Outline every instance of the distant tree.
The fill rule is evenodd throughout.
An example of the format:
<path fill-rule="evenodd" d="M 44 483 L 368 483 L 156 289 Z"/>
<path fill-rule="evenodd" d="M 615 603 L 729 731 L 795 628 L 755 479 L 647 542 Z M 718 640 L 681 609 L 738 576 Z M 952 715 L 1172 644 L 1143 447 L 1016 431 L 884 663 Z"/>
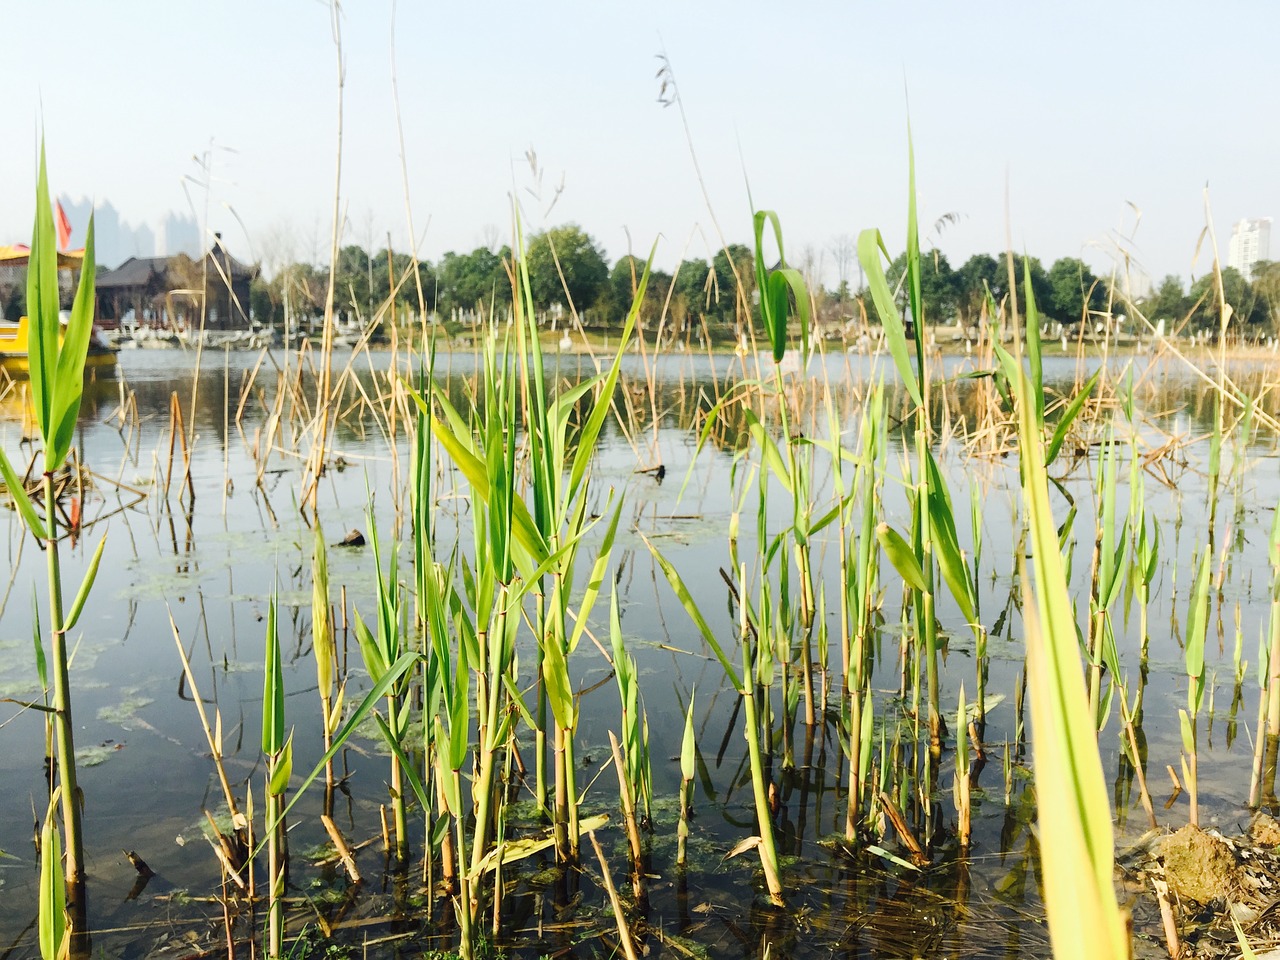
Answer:
<path fill-rule="evenodd" d="M 419 309 L 418 286 L 413 277 L 413 257 L 404 253 L 393 253 L 389 256 L 385 248 L 374 257 L 372 275 L 374 304 L 382 304 L 395 291 L 396 304 L 402 320 L 407 311 L 416 313 Z M 418 274 L 421 279 L 423 304 L 428 311 L 435 308 L 436 278 L 434 269 L 429 262 L 418 262 Z"/>
<path fill-rule="evenodd" d="M 645 300 L 641 309 L 641 321 L 646 328 L 657 323 L 661 317 L 664 309 L 668 307 L 673 279 L 671 274 L 658 269 L 652 269 L 650 275 Z"/>
<path fill-rule="evenodd" d="M 610 272 L 607 285 L 599 300 L 607 322 L 620 322 L 631 306 L 637 288 L 646 263 L 635 256 L 628 254 L 620 258 Z"/>
<path fill-rule="evenodd" d="M 609 269 L 601 250 L 590 236 L 575 224 L 567 224 L 536 235 L 530 240 L 527 256 L 531 290 L 536 306 L 544 308 L 556 303 L 568 306 L 570 301 L 579 313 L 593 307 L 603 291 L 609 276 Z"/>
<path fill-rule="evenodd" d="M 704 259 L 683 260 L 679 265 L 673 280 L 676 298 L 684 298 L 685 307 L 693 314 L 706 313 L 708 296 L 707 283 L 711 268 Z"/>
<path fill-rule="evenodd" d="M 1280 331 L 1280 263 L 1269 261 L 1260 261 L 1254 264 L 1254 289 L 1266 312 L 1267 319 L 1273 331 Z"/>
<path fill-rule="evenodd" d="M 1025 256 L 1014 256 L 1014 262 L 1019 314 L 1025 316 L 1026 302 L 1025 287 L 1028 276 L 1037 307 L 1037 313 L 1046 312 L 1053 300 L 1053 291 L 1048 275 L 1039 259 L 1035 257 Z"/>
<path fill-rule="evenodd" d="M 715 283 L 708 312 L 728 321 L 733 321 L 738 317 L 739 298 L 744 311 L 750 312 L 755 290 L 754 255 L 749 248 L 741 244 L 730 244 L 716 253 L 712 262 L 711 270 L 714 274 Z M 737 285 L 740 278 L 742 290 Z"/>
<path fill-rule="evenodd" d="M 998 304 L 1008 284 L 1008 274 L 1003 262 L 988 254 L 973 254 L 956 272 L 956 280 L 959 314 L 967 326 L 976 323 L 981 314 L 988 288 Z"/>
<path fill-rule="evenodd" d="M 1236 268 L 1227 266 L 1221 270 L 1223 293 L 1226 303 L 1232 307 L 1232 315 L 1229 326 L 1242 334 L 1248 332 L 1248 328 L 1265 320 L 1267 313 L 1264 300 Z M 1220 306 L 1218 300 L 1214 275 L 1209 273 L 1200 278 L 1192 285 L 1189 295 L 1191 302 L 1201 300 L 1192 321 L 1199 329 L 1216 330 L 1220 325 Z"/>
<path fill-rule="evenodd" d="M 1166 321 L 1166 331 L 1171 332 L 1176 324 L 1184 318 L 1189 307 L 1185 297 L 1181 280 L 1175 275 L 1166 275 L 1154 293 L 1140 306 L 1149 321 L 1154 324 L 1162 320 Z"/>
<path fill-rule="evenodd" d="M 921 294 L 923 299 L 925 323 L 932 324 L 949 322 L 956 315 L 960 302 L 958 278 L 950 266 L 945 255 L 937 251 L 921 253 L 920 262 Z M 904 311 L 909 300 L 909 293 L 903 280 L 906 270 L 907 259 L 905 251 L 891 263 L 886 274 L 891 289 L 898 291 L 898 301 Z"/>
<path fill-rule="evenodd" d="M 1050 296 L 1047 304 L 1040 304 L 1044 313 L 1063 324 L 1073 324 L 1085 319 L 1087 312 L 1104 309 L 1106 297 L 1104 287 L 1091 272 L 1087 265 L 1077 258 L 1061 258 L 1054 262 L 1048 273 Z"/>
<path fill-rule="evenodd" d="M 436 267 L 437 292 L 436 310 L 448 319 L 457 311 L 474 311 L 484 318 L 499 306 L 511 303 L 511 284 L 503 263 L 511 254 L 506 246 L 496 253 L 485 247 L 479 247 L 469 254 L 445 253 Z"/>
<path fill-rule="evenodd" d="M 260 274 L 251 281 L 250 302 L 254 318 L 260 323 L 282 328 L 287 321 L 292 326 L 299 323 L 308 324 L 323 314 L 328 279 L 327 272 L 310 264 L 289 262 L 281 264 L 277 261 L 276 271 L 269 281 Z"/>
<path fill-rule="evenodd" d="M 645 269 L 645 261 L 631 255 L 625 255 L 619 259 L 610 272 L 608 281 L 597 302 L 597 309 L 607 324 L 620 324 L 632 307 L 634 296 Z M 672 280 L 671 275 L 661 270 L 651 269 L 645 296 L 638 319 L 642 328 L 657 321 L 667 300 Z"/>
<path fill-rule="evenodd" d="M 351 244 L 340 248 L 336 269 L 335 279 L 334 310 L 341 319 L 346 320 L 354 316 L 369 320 L 375 305 L 371 280 L 373 256 L 360 245 Z"/>
<path fill-rule="evenodd" d="M 851 269 L 856 260 L 856 241 L 852 235 L 845 233 L 832 238 L 827 245 L 827 250 L 831 255 L 835 263 L 837 272 L 837 300 L 843 302 L 848 299 L 849 281 L 851 277 Z M 844 295 L 841 299 L 840 290 L 844 290 Z"/>

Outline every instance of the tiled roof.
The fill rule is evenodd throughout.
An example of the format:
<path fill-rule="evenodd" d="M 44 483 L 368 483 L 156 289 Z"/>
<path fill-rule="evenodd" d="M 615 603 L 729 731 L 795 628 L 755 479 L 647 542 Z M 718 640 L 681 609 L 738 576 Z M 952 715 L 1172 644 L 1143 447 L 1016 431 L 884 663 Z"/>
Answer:
<path fill-rule="evenodd" d="M 100 290 L 106 288 L 141 286 L 146 285 L 154 275 L 164 275 L 170 258 L 164 257 L 143 258 L 131 257 L 115 269 L 100 274 L 96 279 L 96 287 Z"/>

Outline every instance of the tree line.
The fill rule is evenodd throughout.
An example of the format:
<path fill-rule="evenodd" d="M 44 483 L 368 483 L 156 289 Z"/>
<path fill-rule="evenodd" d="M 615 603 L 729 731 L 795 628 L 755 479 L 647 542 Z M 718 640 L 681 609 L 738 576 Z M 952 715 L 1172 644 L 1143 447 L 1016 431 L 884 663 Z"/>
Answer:
<path fill-rule="evenodd" d="M 445 323 L 471 324 L 493 316 L 505 317 L 511 305 L 510 248 L 479 247 L 468 253 L 446 252 L 437 262 L 416 262 L 407 254 L 385 250 L 373 252 L 353 244 L 340 249 L 335 275 L 335 311 L 340 319 L 366 321 L 385 314 L 389 300 L 402 320 L 423 308 Z M 622 322 L 645 264 L 642 259 L 626 254 L 610 266 L 601 246 L 577 224 L 566 224 L 531 236 L 526 246 L 530 285 L 536 309 L 561 317 L 575 311 L 585 327 L 606 329 Z M 754 310 L 753 251 L 744 244 L 728 244 L 710 259 L 684 259 L 675 271 L 653 270 L 640 320 L 647 327 L 666 311 L 666 328 L 674 337 L 701 329 L 736 335 L 745 316 Z M 1125 286 L 1118 278 L 1096 276 L 1083 260 L 1064 256 L 1045 268 L 1039 258 L 1017 257 L 1018 294 L 1021 301 L 1024 266 L 1041 315 L 1066 326 L 1132 314 L 1129 303 L 1112 288 Z M 975 254 L 955 269 L 940 250 L 922 253 L 922 292 L 931 323 L 974 326 L 982 315 L 988 292 L 999 302 L 1010 283 L 1005 255 Z M 303 323 L 323 315 L 328 279 L 328 267 L 296 262 L 253 282 L 251 308 L 257 322 L 280 326 L 287 315 Z M 1256 335 L 1277 329 L 1280 313 L 1280 263 L 1258 263 L 1251 281 L 1229 266 L 1221 271 L 1224 291 L 1240 333 Z M 1178 277 L 1169 275 L 1135 305 L 1153 323 L 1163 319 L 1170 331 L 1187 319 L 1191 330 L 1216 329 L 1219 315 L 1211 272 L 1186 288 Z M 853 288 L 846 278 L 829 290 L 810 278 L 819 324 L 850 329 L 877 319 L 865 290 Z M 894 285 L 906 270 L 904 253 L 891 264 L 887 274 Z"/>

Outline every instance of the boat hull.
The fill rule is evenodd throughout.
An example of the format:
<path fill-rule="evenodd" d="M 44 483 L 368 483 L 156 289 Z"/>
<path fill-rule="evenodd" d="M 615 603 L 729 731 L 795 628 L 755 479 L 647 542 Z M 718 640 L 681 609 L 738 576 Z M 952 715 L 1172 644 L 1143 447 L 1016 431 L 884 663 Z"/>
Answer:
<path fill-rule="evenodd" d="M 29 358 L 27 354 L 0 350 L 0 368 L 11 377 L 28 377 L 30 372 Z M 117 364 L 117 356 L 115 351 L 106 350 L 99 352 L 92 351 L 87 355 L 85 367 L 86 371 L 91 370 L 99 370 L 114 369 Z"/>
<path fill-rule="evenodd" d="M 28 345 L 29 322 L 25 315 L 16 323 L 0 324 L 0 368 L 11 377 L 28 377 L 30 372 Z M 95 333 L 90 342 L 84 369 L 99 371 L 115 367 L 117 351 L 103 345 Z"/>

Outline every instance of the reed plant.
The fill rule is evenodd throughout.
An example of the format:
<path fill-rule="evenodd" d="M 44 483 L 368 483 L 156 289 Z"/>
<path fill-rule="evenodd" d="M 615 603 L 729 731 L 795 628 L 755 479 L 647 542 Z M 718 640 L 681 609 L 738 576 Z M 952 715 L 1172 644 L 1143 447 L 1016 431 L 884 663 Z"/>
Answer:
<path fill-rule="evenodd" d="M 391 547 L 385 572 L 376 521 L 371 507 L 368 520 L 375 572 L 376 634 L 356 611 L 354 629 L 368 676 L 376 684 L 402 655 L 414 652 L 406 630 L 403 590 L 399 580 L 398 551 L 394 543 Z M 407 809 L 408 777 L 413 776 L 412 765 L 405 757 L 413 707 L 409 694 L 410 676 L 406 674 L 386 689 L 385 718 L 374 714 L 378 728 L 390 752 L 389 792 L 394 824 L 394 857 L 399 864 L 405 862 L 409 854 Z"/>
<path fill-rule="evenodd" d="M 968 739 L 966 734 L 967 720 L 967 711 L 963 685 L 961 684 L 958 699 L 956 726 L 957 731 L 952 791 L 954 804 L 957 812 L 956 834 L 962 850 L 967 851 L 970 845 L 972 816 L 972 777 L 969 760 Z"/>
<path fill-rule="evenodd" d="M 1033 739 L 1046 909 L 1055 958 L 1108 958 L 1124 960 L 1132 955 L 1126 920 L 1116 900 L 1113 884 L 1114 846 L 1112 819 L 1080 660 L 1078 630 L 1049 495 L 1042 398 L 1022 364 L 1020 341 L 1015 339 L 1015 355 L 996 348 L 1015 402 L 1023 495 L 1035 576 L 1022 579 L 1027 637 L 1027 669 L 1033 724 Z M 1030 341 L 1035 326 L 1029 309 L 1026 327 Z M 1024 271 L 1024 288 L 1031 302 L 1029 273 Z"/>
<path fill-rule="evenodd" d="M 261 740 L 262 753 L 266 761 L 265 814 L 267 825 L 266 841 L 268 853 L 268 913 L 265 951 L 269 960 L 277 960 L 282 956 L 285 930 L 284 907 L 287 861 L 284 817 L 285 793 L 292 774 L 292 730 L 285 736 L 284 703 L 285 696 L 277 621 L 277 600 L 274 592 L 269 603 L 267 620 Z"/>
<path fill-rule="evenodd" d="M 843 543 L 841 552 L 842 644 L 842 682 L 846 736 L 845 747 L 849 770 L 849 790 L 845 821 L 845 838 L 852 841 L 864 814 L 868 793 L 866 789 L 871 757 L 871 739 L 874 727 L 874 702 L 871 685 L 879 573 L 879 552 L 875 535 L 880 513 L 879 492 L 885 448 L 884 382 L 876 382 L 861 413 L 853 481 L 839 529 Z M 855 505 L 861 509 L 857 536 L 850 536 L 847 529 Z M 840 483 L 842 454 L 833 458 L 836 481 Z"/>
<path fill-rule="evenodd" d="M 921 266 L 917 219 L 914 153 L 909 147 L 909 171 L 906 269 L 903 281 L 907 291 L 907 307 L 913 325 L 914 365 L 909 357 L 905 325 L 887 280 L 881 255 L 889 256 L 878 229 L 864 230 L 858 240 L 858 253 L 896 370 L 913 408 L 911 436 L 914 442 L 914 475 L 907 476 L 912 508 L 910 542 L 882 524 L 882 542 L 892 563 L 911 589 L 913 621 L 927 689 L 928 728 L 932 755 L 939 758 L 946 729 L 941 715 L 938 663 L 939 638 L 937 630 L 935 593 L 939 572 L 976 636 L 982 629 L 976 618 L 973 578 L 958 542 L 952 498 L 931 449 L 932 433 L 931 380 L 924 347 L 926 312 L 921 289 Z"/>
<path fill-rule="evenodd" d="M 71 606 L 64 606 L 58 514 L 55 491 L 55 474 L 64 466 L 71 451 L 83 393 L 85 364 L 92 330 L 95 296 L 94 225 L 90 218 L 78 284 L 65 332 L 61 330 L 56 234 L 49 195 L 44 146 L 42 142 L 36 196 L 36 215 L 28 263 L 26 300 L 29 323 L 30 392 L 44 453 L 41 488 L 44 516 L 40 515 L 5 453 L 0 448 L 0 475 L 30 533 L 43 541 L 46 555 L 56 757 L 63 829 L 66 835 L 65 869 L 66 903 L 74 936 L 84 934 L 84 845 L 81 822 L 82 797 L 77 780 L 67 637 L 82 612 L 95 577 L 105 541 L 100 542 Z"/>
<path fill-rule="evenodd" d="M 720 664 L 742 703 L 755 810 L 758 832 L 750 842 L 757 847 L 770 900 L 776 905 L 782 906 L 784 891 L 779 868 L 775 832 L 768 797 L 768 780 L 761 746 L 763 730 L 758 707 L 755 675 L 759 661 L 752 640 L 752 622 L 745 599 L 739 601 L 738 635 L 741 671 L 735 665 L 713 631 L 679 572 L 646 537 L 645 542 L 665 578 L 701 636 Z M 737 567 L 738 584 L 746 584 L 747 569 L 744 562 Z"/>
<path fill-rule="evenodd" d="M 610 637 L 615 677 L 618 689 L 621 711 L 620 722 L 621 728 L 620 751 L 624 764 L 620 772 L 625 780 L 625 791 L 633 801 L 633 821 L 641 817 L 647 822 L 651 817 L 652 791 L 652 777 L 650 763 L 648 717 L 644 709 L 638 678 L 638 671 L 635 659 L 627 650 L 622 628 L 617 596 L 616 585 L 611 595 L 610 610 Z"/>
<path fill-rule="evenodd" d="M 1207 548 L 1199 558 L 1190 596 L 1184 640 L 1184 655 L 1188 686 L 1187 709 L 1178 711 L 1183 752 L 1181 762 L 1183 774 L 1190 800 L 1190 823 L 1199 826 L 1198 782 L 1197 718 L 1203 702 L 1205 686 L 1205 651 L 1210 605 L 1210 552 Z"/>
<path fill-rule="evenodd" d="M 695 692 L 691 690 L 686 712 L 680 752 L 681 783 L 679 790 L 680 811 L 677 832 L 677 869 L 684 870 L 687 860 L 687 842 L 690 835 L 690 821 L 692 817 L 693 783 L 696 771 L 696 754 L 697 748 L 694 724 L 694 714 Z"/>
<path fill-rule="evenodd" d="M 320 701 L 322 742 L 326 751 L 331 746 L 334 732 L 341 723 L 346 682 L 335 684 L 335 676 L 338 665 L 334 628 L 329 599 L 329 580 L 327 550 L 321 525 L 317 520 L 314 532 L 312 560 L 312 593 L 311 614 L 312 652 L 316 663 L 317 689 Z M 334 783 L 333 770 L 331 762 L 325 770 L 325 815 L 331 814 Z"/>
<path fill-rule="evenodd" d="M 606 418 L 610 414 L 625 352 L 633 336 L 647 289 L 656 242 L 640 278 L 608 371 L 549 397 L 527 260 L 517 217 L 517 257 L 513 266 L 514 326 L 519 357 L 523 420 L 528 454 L 531 519 L 548 561 L 544 572 L 540 570 L 534 628 L 538 643 L 538 763 L 541 770 L 546 731 L 545 708 L 550 706 L 554 777 L 553 823 L 561 858 L 575 863 L 579 855 L 578 799 L 574 737 L 577 726 L 577 706 L 570 694 L 569 661 L 582 637 L 603 578 L 620 514 L 621 497 L 616 504 L 584 594 L 575 610 L 571 603 L 578 546 L 591 523 L 587 512 L 591 493 L 590 468 Z M 570 431 L 579 402 L 594 393 L 595 401 L 574 437 Z M 545 802 L 544 777 L 540 774 L 536 790 L 539 800 Z"/>
<path fill-rule="evenodd" d="M 1113 428 L 1107 428 L 1099 458 L 1097 497 L 1097 524 L 1093 557 L 1093 586 L 1090 597 L 1090 667 L 1089 698 L 1097 729 L 1101 730 L 1105 725 L 1115 687 L 1116 674 L 1112 670 L 1107 699 L 1103 700 L 1101 692 L 1104 664 L 1117 660 L 1115 636 L 1111 611 L 1124 583 L 1122 576 L 1125 570 L 1128 545 L 1128 515 L 1122 522 L 1120 530 L 1116 531 L 1118 451 Z M 1028 299 L 1028 320 L 1032 317 L 1033 301 Z"/>

